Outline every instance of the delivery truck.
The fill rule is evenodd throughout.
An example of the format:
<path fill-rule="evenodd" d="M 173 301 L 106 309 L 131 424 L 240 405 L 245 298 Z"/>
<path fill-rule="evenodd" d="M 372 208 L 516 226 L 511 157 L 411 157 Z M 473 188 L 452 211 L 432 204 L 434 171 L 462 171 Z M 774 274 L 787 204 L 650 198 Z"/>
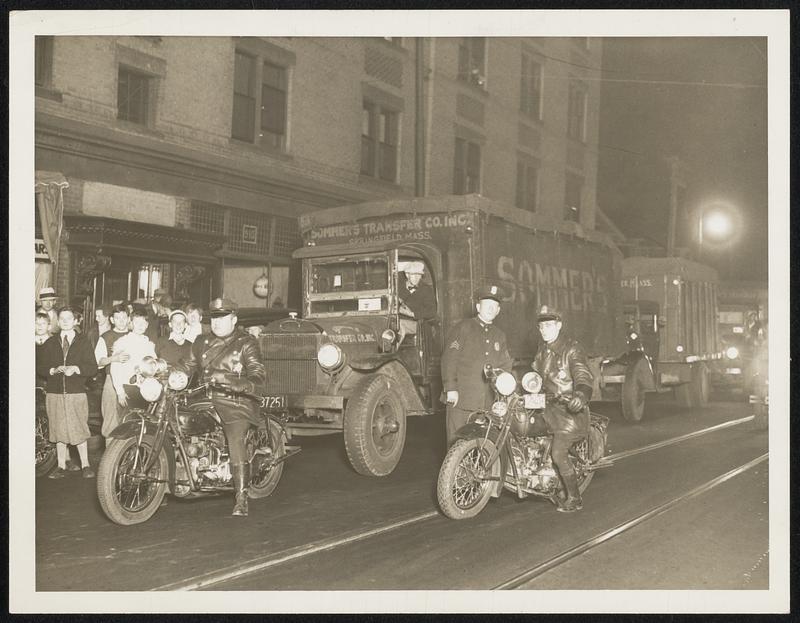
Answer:
<path fill-rule="evenodd" d="M 619 389 L 623 415 L 628 421 L 639 421 L 643 415 L 646 392 L 673 392 L 680 405 L 690 410 L 706 405 L 709 395 L 709 368 L 722 357 L 717 324 L 717 272 L 710 267 L 679 257 L 627 257 L 622 262 L 622 293 L 628 348 L 621 358 L 603 363 L 602 384 L 607 395 L 613 394 L 615 388 Z"/>
<path fill-rule="evenodd" d="M 405 441 L 407 417 L 427 415 L 443 410 L 440 362 L 445 335 L 458 321 L 475 315 L 473 292 L 481 285 L 498 282 L 504 293 L 501 314 L 495 322 L 504 330 L 517 367 L 529 367 L 537 348 L 536 312 L 543 303 L 556 306 L 564 312 L 565 330 L 581 340 L 594 367 L 598 398 L 601 361 L 620 358 L 626 347 L 620 290 L 622 256 L 614 244 L 601 232 L 583 231 L 579 225 L 528 212 L 475 195 L 377 201 L 322 210 L 300 217 L 304 246 L 293 254 L 302 264 L 302 314 L 271 322 L 259 339 L 267 367 L 267 408 L 283 413 L 290 435 L 343 434 L 349 460 L 358 473 L 379 477 L 391 473 L 401 456 Z M 424 263 L 424 281 L 434 289 L 437 317 L 419 322 L 416 333 L 400 332 L 401 310 L 398 294 L 406 261 Z"/>

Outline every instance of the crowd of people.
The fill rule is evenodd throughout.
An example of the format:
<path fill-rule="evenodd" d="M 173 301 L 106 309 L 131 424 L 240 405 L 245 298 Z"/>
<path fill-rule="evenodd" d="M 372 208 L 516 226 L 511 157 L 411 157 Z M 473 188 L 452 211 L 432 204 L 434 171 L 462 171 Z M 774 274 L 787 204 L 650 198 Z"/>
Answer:
<path fill-rule="evenodd" d="M 95 478 L 95 472 L 88 460 L 89 416 L 88 382 L 93 379 L 102 385 L 100 408 L 102 419 L 101 435 L 106 439 L 111 437 L 130 398 L 139 394 L 135 389 L 136 368 L 145 356 L 164 358 L 172 366 L 188 366 L 193 343 L 207 331 L 202 324 L 203 310 L 195 305 L 171 309 L 172 302 L 165 291 L 157 289 L 151 301 L 120 302 L 110 307 L 98 307 L 95 311 L 95 323 L 86 331 L 82 326 L 82 314 L 80 310 L 68 305 L 56 307 L 57 295 L 52 286 L 40 289 L 35 312 L 36 383 L 44 388 L 50 441 L 56 444 L 57 468 L 48 475 L 52 479 L 63 478 L 69 471 L 81 471 L 84 478 Z M 77 449 L 80 465 L 70 460 L 69 445 Z"/>

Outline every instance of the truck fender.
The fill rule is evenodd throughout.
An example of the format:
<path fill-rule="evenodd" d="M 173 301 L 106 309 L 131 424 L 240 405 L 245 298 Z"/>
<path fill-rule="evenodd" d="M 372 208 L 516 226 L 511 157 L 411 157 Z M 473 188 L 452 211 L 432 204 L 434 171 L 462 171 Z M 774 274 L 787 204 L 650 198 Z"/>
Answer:
<path fill-rule="evenodd" d="M 390 361 L 396 360 L 395 354 L 375 354 L 347 362 L 353 369 L 363 371 L 371 371 L 379 368 Z"/>
<path fill-rule="evenodd" d="M 630 375 L 634 375 L 638 384 L 646 390 L 656 390 L 656 378 L 651 360 L 645 352 L 640 350 L 634 350 L 626 354 L 626 380 Z"/>
<path fill-rule="evenodd" d="M 370 373 L 376 373 L 389 377 L 393 386 L 396 390 L 403 403 L 406 412 L 420 412 L 426 410 L 423 401 L 409 373 L 403 364 L 398 360 L 393 358 L 387 361 L 384 357 L 382 367 L 369 368 Z M 358 382 L 362 378 L 368 374 L 354 373 L 349 375 L 342 385 L 343 390 L 351 390 Z"/>
<path fill-rule="evenodd" d="M 114 439 L 125 439 L 133 437 L 138 437 L 141 430 L 142 423 L 144 423 L 146 434 L 155 436 L 156 432 L 156 424 L 146 420 L 140 415 L 133 410 L 122 417 L 127 418 L 111 432 L 110 437 Z M 169 473 L 168 476 L 168 484 L 171 493 L 175 480 L 176 467 L 174 451 L 171 451 L 169 442 L 165 440 L 167 460 Z"/>

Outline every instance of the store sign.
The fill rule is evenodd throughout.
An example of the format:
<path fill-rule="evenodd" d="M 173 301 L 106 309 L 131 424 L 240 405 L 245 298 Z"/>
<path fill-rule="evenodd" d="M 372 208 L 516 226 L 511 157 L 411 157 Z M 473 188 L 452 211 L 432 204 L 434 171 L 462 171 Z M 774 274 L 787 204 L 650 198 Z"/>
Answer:
<path fill-rule="evenodd" d="M 243 225 L 242 234 L 242 242 L 250 244 L 257 244 L 257 227 L 252 225 Z"/>
<path fill-rule="evenodd" d="M 46 245 L 43 239 L 39 238 L 35 238 L 35 259 L 49 261 L 50 257 L 48 253 Z"/>

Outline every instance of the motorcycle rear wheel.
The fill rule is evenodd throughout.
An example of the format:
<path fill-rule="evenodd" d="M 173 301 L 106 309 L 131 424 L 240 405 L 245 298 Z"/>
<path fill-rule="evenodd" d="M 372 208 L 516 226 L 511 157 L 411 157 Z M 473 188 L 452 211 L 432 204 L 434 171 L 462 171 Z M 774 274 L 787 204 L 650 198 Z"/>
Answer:
<path fill-rule="evenodd" d="M 56 444 L 49 441 L 49 422 L 46 415 L 37 413 L 35 421 L 35 473 L 37 477 L 44 476 L 48 474 L 55 466 L 57 462 Z"/>
<path fill-rule="evenodd" d="M 578 457 L 583 461 L 589 461 L 591 457 L 589 455 L 589 443 L 587 438 L 574 444 L 570 452 L 570 460 L 573 464 L 574 469 L 577 475 L 579 491 L 582 495 L 593 478 L 595 472 L 591 471 L 587 472 L 582 468 L 581 463 L 576 457 Z M 606 452 L 603 447 L 603 454 Z"/>
<path fill-rule="evenodd" d="M 162 447 L 146 478 L 138 478 L 133 465 L 141 466 L 153 452 L 154 438 L 150 435 L 145 435 L 139 445 L 136 437 L 110 440 L 102 457 L 97 474 L 97 491 L 100 504 L 106 515 L 114 522 L 121 525 L 133 525 L 147 521 L 156 513 L 166 493 L 168 473 L 168 461 L 165 448 Z"/>
<path fill-rule="evenodd" d="M 460 439 L 451 446 L 442 464 L 437 483 L 437 496 L 440 508 L 447 517 L 457 520 L 470 518 L 479 514 L 489 501 L 496 482 L 481 480 L 477 477 L 486 471 L 486 463 L 495 449 L 495 445 L 491 440 L 477 439 Z M 491 467 L 491 476 L 496 478 L 500 476 L 500 462 L 496 461 Z"/>
<path fill-rule="evenodd" d="M 281 477 L 284 465 L 282 461 L 260 474 L 258 460 L 260 455 L 254 455 L 255 450 L 260 447 L 269 446 L 272 450 L 272 456 L 276 459 L 285 456 L 285 441 L 282 429 L 275 421 L 268 421 L 269 429 L 269 434 L 266 427 L 250 428 L 245 439 L 251 464 L 251 480 L 248 490 L 248 497 L 255 499 L 266 497 L 273 493 Z M 270 438 L 273 443 L 268 443 Z"/>

